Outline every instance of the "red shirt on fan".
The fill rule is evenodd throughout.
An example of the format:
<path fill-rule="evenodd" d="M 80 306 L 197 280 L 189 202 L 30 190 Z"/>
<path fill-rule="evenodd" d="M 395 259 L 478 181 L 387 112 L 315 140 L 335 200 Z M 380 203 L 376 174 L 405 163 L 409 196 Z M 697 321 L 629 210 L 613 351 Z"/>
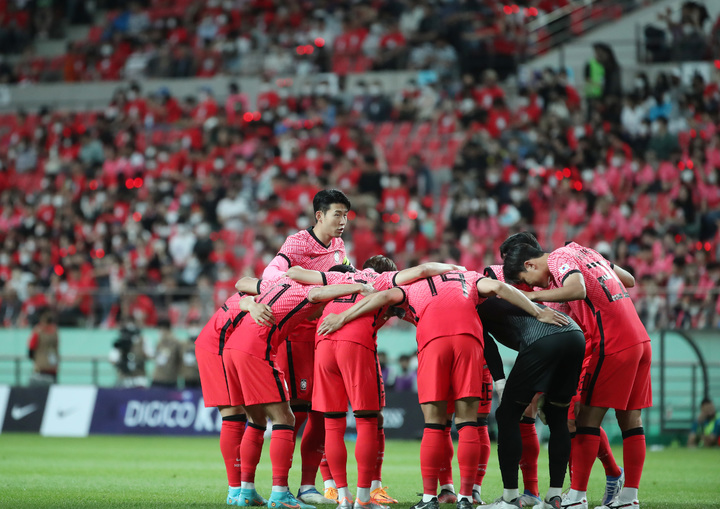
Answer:
<path fill-rule="evenodd" d="M 482 344 L 484 332 L 475 308 L 485 299 L 479 296 L 476 284 L 485 276 L 473 271 L 464 272 L 452 271 L 442 275 L 418 281 L 410 285 L 400 287 L 405 293 L 407 299 L 400 305 L 410 313 L 417 327 L 416 337 L 419 351 L 432 341 L 440 337 L 465 334 L 473 336 Z"/>
<path fill-rule="evenodd" d="M 222 306 L 214 314 L 204 327 L 195 342 L 196 346 L 208 351 L 222 355 L 225 344 L 228 339 L 247 312 L 240 310 L 239 306 L 240 300 L 247 296 L 245 293 L 238 292 L 229 297 Z M 257 289 L 259 294 L 271 286 L 271 282 L 259 280 L 257 285 Z"/>
<path fill-rule="evenodd" d="M 577 300 L 568 302 L 574 318 L 582 329 L 587 341 L 591 341 L 593 352 L 602 355 L 609 355 L 650 340 L 644 327 L 624 286 L 615 273 L 612 264 L 596 251 L 573 242 L 550 253 L 547 262 L 552 277 L 551 282 L 560 287 L 568 276 L 579 272 L 584 278 L 587 296 L 585 300 Z"/>

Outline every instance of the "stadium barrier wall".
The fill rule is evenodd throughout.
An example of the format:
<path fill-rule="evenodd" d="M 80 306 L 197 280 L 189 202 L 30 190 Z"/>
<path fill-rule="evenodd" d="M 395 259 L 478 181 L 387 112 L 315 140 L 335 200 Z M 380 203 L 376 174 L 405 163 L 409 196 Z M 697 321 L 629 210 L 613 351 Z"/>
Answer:
<path fill-rule="evenodd" d="M 48 387 L 20 387 L 0 386 L 0 429 L 3 433 L 12 432 L 38 433 L 43 436 L 66 437 L 84 437 L 93 434 L 130 435 L 177 435 L 206 436 L 219 434 L 222 422 L 217 407 L 205 408 L 201 390 L 175 390 L 154 388 L 144 389 L 130 389 L 100 388 L 92 386 L 53 385 Z M 386 437 L 398 439 L 414 439 L 422 437 L 423 421 L 416 393 L 393 393 L 387 395 L 387 405 L 384 410 Z M 355 422 L 352 413 L 348 413 L 348 434 L 354 434 Z"/>

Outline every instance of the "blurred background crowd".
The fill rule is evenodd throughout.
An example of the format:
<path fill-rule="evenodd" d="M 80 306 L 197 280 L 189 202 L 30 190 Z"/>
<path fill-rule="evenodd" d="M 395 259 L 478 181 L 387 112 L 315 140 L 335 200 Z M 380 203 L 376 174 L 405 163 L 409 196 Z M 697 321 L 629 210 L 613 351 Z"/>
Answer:
<path fill-rule="evenodd" d="M 0 1 L 1 76 L 7 81 L 130 79 L 101 110 L 72 112 L 54 108 L 50 99 L 40 110 L 0 114 L 0 321 L 4 327 L 34 325 L 43 309 L 53 307 L 60 325 L 113 327 L 131 321 L 137 326 L 193 327 L 203 323 L 230 294 L 238 276 L 260 274 L 289 234 L 313 225 L 312 197 L 321 188 L 336 187 L 347 193 L 354 205 L 344 239 L 354 265 L 379 252 L 391 256 L 401 268 L 430 260 L 455 262 L 477 270 L 498 261 L 498 246 L 507 235 L 528 228 L 548 251 L 570 239 L 595 248 L 636 275 L 632 296 L 647 328 L 720 328 L 720 87 L 720 61 L 715 61 L 715 75 L 684 78 L 679 71 L 633 76 L 633 87 L 621 87 L 622 66 L 608 44 L 594 45 L 583 77 L 550 67 L 515 80 L 512 90 L 501 81 L 521 60 L 508 57 L 528 43 L 522 31 L 529 19 L 567 4 L 567 0 L 530 0 L 511 7 L 493 2 L 378 1 L 372 2 L 300 2 L 244 1 L 104 2 L 107 13 L 91 30 L 91 39 L 71 43 L 60 61 L 34 64 L 33 47 L 38 40 L 59 36 L 66 19 L 81 23 L 92 17 L 85 2 Z M 191 95 L 175 98 L 167 87 L 146 88 L 140 78 L 241 74 L 252 51 L 266 55 L 260 62 L 264 82 L 258 97 L 251 98 L 234 82 L 226 89 L 199 88 Z M 678 20 L 664 14 L 656 28 L 667 36 L 703 39 L 703 59 L 717 54 L 718 22 L 706 19 L 687 1 Z M 388 93 L 371 73 L 351 87 L 326 81 L 303 81 L 302 75 L 319 71 L 350 72 L 397 68 L 425 70 L 424 79 L 410 80 L 400 93 Z M 657 50 L 657 59 L 674 58 Z"/>

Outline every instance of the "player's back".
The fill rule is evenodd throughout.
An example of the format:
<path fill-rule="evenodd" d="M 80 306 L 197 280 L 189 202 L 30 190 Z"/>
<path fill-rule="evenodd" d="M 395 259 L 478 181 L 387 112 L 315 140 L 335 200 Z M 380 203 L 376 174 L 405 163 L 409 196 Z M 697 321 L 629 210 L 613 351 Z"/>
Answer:
<path fill-rule="evenodd" d="M 476 285 L 479 279 L 484 278 L 481 274 L 471 271 L 466 272 L 452 271 L 441 275 L 420 280 L 408 286 L 403 287 L 407 298 L 406 307 L 414 317 L 417 325 L 417 335 L 418 349 L 421 350 L 429 342 L 439 337 L 464 334 L 475 336 L 478 340 L 482 341 L 482 328 L 476 312 L 476 307 L 480 301 Z"/>
<path fill-rule="evenodd" d="M 596 251 L 575 243 L 571 243 L 552 252 L 548 258 L 548 265 L 553 273 L 559 274 L 562 280 L 574 272 L 580 272 L 584 278 L 586 290 L 586 299 L 569 302 L 572 314 L 577 320 L 587 338 L 591 338 L 593 348 L 600 347 L 603 354 L 611 354 L 649 340 L 647 333 L 624 286 L 614 271 L 611 263 Z"/>
<path fill-rule="evenodd" d="M 300 231 L 288 237 L 278 253 L 287 260 L 290 266 L 299 266 L 311 270 L 326 271 L 335 265 L 344 263 L 346 256 L 344 243 L 342 239 L 338 237 L 333 237 L 328 245 L 324 245 L 315 235 L 311 228 Z"/>
<path fill-rule="evenodd" d="M 271 308 L 276 323 L 271 327 L 260 326 L 250 317 L 246 315 L 240 322 L 235 331 L 226 344 L 226 348 L 241 350 L 261 358 L 270 359 L 274 358 L 279 342 L 286 337 L 288 332 L 311 314 L 315 305 L 308 300 L 308 294 L 317 285 L 302 285 L 286 277 L 282 277 L 270 283 L 256 298 L 256 302 L 265 304 Z"/>
<path fill-rule="evenodd" d="M 341 329 L 325 336 L 316 335 L 316 342 L 326 339 L 331 340 L 341 340 L 355 342 L 375 351 L 376 345 L 377 331 L 384 322 L 381 320 L 385 309 L 381 308 L 372 313 L 365 314 L 344 325 Z M 394 276 L 398 273 L 396 271 L 392 272 L 378 273 L 371 269 L 366 269 L 352 273 L 343 274 L 346 283 L 369 283 L 379 292 L 393 287 Z M 341 314 L 364 298 L 361 294 L 354 294 L 349 296 L 336 299 L 325 306 L 320 322 L 330 314 Z M 329 284 L 336 283 L 332 279 L 328 279 Z M 325 276 L 330 277 L 331 273 Z"/>

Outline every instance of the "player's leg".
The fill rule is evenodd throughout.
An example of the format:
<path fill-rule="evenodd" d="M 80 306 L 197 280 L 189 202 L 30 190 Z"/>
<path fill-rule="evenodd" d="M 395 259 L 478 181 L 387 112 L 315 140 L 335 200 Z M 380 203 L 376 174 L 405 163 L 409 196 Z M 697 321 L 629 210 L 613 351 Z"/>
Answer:
<path fill-rule="evenodd" d="M 354 412 L 356 421 L 357 437 L 355 455 L 358 470 L 357 495 L 354 505 L 355 509 L 382 509 L 388 507 L 377 502 L 371 494 L 371 486 L 375 469 L 375 464 L 377 457 L 378 445 L 377 440 L 378 412 L 370 410 L 358 410 Z"/>
<path fill-rule="evenodd" d="M 491 451 L 489 434 L 488 429 L 488 417 L 492 406 L 493 388 L 493 383 L 491 374 L 486 365 L 483 368 L 482 391 L 478 407 L 477 422 L 478 428 L 478 436 L 480 444 L 480 456 L 473 488 L 472 493 L 474 502 L 480 504 L 484 503 L 481 498 L 483 480 L 485 476 Z"/>
<path fill-rule="evenodd" d="M 605 503 L 603 507 L 619 508 L 624 507 L 638 507 L 638 493 L 646 452 L 646 445 L 641 416 L 641 409 L 652 405 L 652 400 L 650 380 L 650 367 L 652 355 L 650 341 L 622 352 L 629 358 L 634 357 L 633 361 L 637 367 L 632 380 L 632 387 L 630 391 L 630 397 L 625 410 L 616 409 L 616 416 L 623 435 L 623 459 L 625 470 L 625 483 L 615 500 Z"/>
<path fill-rule="evenodd" d="M 602 463 L 605 470 L 606 478 L 606 486 L 602 501 L 603 504 L 606 504 L 613 500 L 619 493 L 623 486 L 625 477 L 623 469 L 618 466 L 609 443 L 605 430 L 601 426 L 600 431 L 600 442 L 598 458 Z"/>
<path fill-rule="evenodd" d="M 478 411 L 479 397 L 468 397 L 455 400 L 455 422 L 459 437 L 457 451 L 457 457 L 460 471 L 461 483 L 459 491 L 457 505 L 458 509 L 467 508 L 472 508 L 474 487 L 476 482 L 481 456 L 481 444 L 478 429 Z"/>
<path fill-rule="evenodd" d="M 243 435 L 245 431 L 247 419 L 242 406 L 234 406 L 224 405 L 217 407 L 222 419 L 220 435 L 220 450 L 225 466 L 229 485 L 228 499 L 233 498 L 237 498 L 241 490 L 241 458 L 240 449 Z M 231 504 L 230 499 L 227 504 Z"/>
<path fill-rule="evenodd" d="M 381 401 L 381 410 L 378 415 L 377 441 L 378 449 L 372 483 L 371 484 L 371 496 L 378 504 L 396 504 L 399 502 L 387 493 L 387 486 L 383 486 L 382 479 L 382 467 L 384 459 L 385 447 L 384 417 L 382 409 L 385 405 L 385 400 L 384 383 L 382 383 Z M 380 380 L 382 381 L 381 371 L 378 364 L 377 370 L 380 375 Z"/>
<path fill-rule="evenodd" d="M 257 493 L 255 486 L 255 474 L 261 457 L 264 441 L 264 436 L 267 426 L 266 416 L 264 410 L 261 405 L 253 405 L 246 407 L 248 420 L 245 432 L 242 441 L 240 449 L 241 467 L 241 490 L 238 505 L 244 506 L 259 505 L 262 498 Z M 266 500 L 262 505 L 268 504 Z"/>
<path fill-rule="evenodd" d="M 454 487 L 452 465 L 452 460 L 454 456 L 454 447 L 451 432 L 454 409 L 454 402 L 448 402 L 448 413 L 444 431 L 446 447 L 446 452 L 442 463 L 440 467 L 439 476 L 440 492 L 438 496 L 438 500 L 440 504 L 449 503 L 457 503 L 457 498 Z"/>
<path fill-rule="evenodd" d="M 440 467 L 446 448 L 444 433 L 447 405 L 446 401 L 430 401 L 421 404 L 425 424 L 420 449 L 420 461 L 423 486 L 423 499 L 413 507 L 417 509 L 423 509 L 437 507 L 437 487 Z"/>
<path fill-rule="evenodd" d="M 524 488 L 524 492 L 521 498 L 522 505 L 534 505 L 541 501 L 539 496 L 537 466 L 540 449 L 535 423 L 537 412 L 537 402 L 542 393 L 537 393 L 524 412 L 520 422 L 520 428 L 522 444 L 522 456 L 519 464 L 522 474 Z"/>
<path fill-rule="evenodd" d="M 593 464 L 598 455 L 600 444 L 600 426 L 608 408 L 604 407 L 597 407 L 584 405 L 581 411 L 576 417 L 576 432 L 571 452 L 573 469 L 571 488 L 564 502 L 564 507 L 582 509 L 587 509 L 587 487 Z"/>

